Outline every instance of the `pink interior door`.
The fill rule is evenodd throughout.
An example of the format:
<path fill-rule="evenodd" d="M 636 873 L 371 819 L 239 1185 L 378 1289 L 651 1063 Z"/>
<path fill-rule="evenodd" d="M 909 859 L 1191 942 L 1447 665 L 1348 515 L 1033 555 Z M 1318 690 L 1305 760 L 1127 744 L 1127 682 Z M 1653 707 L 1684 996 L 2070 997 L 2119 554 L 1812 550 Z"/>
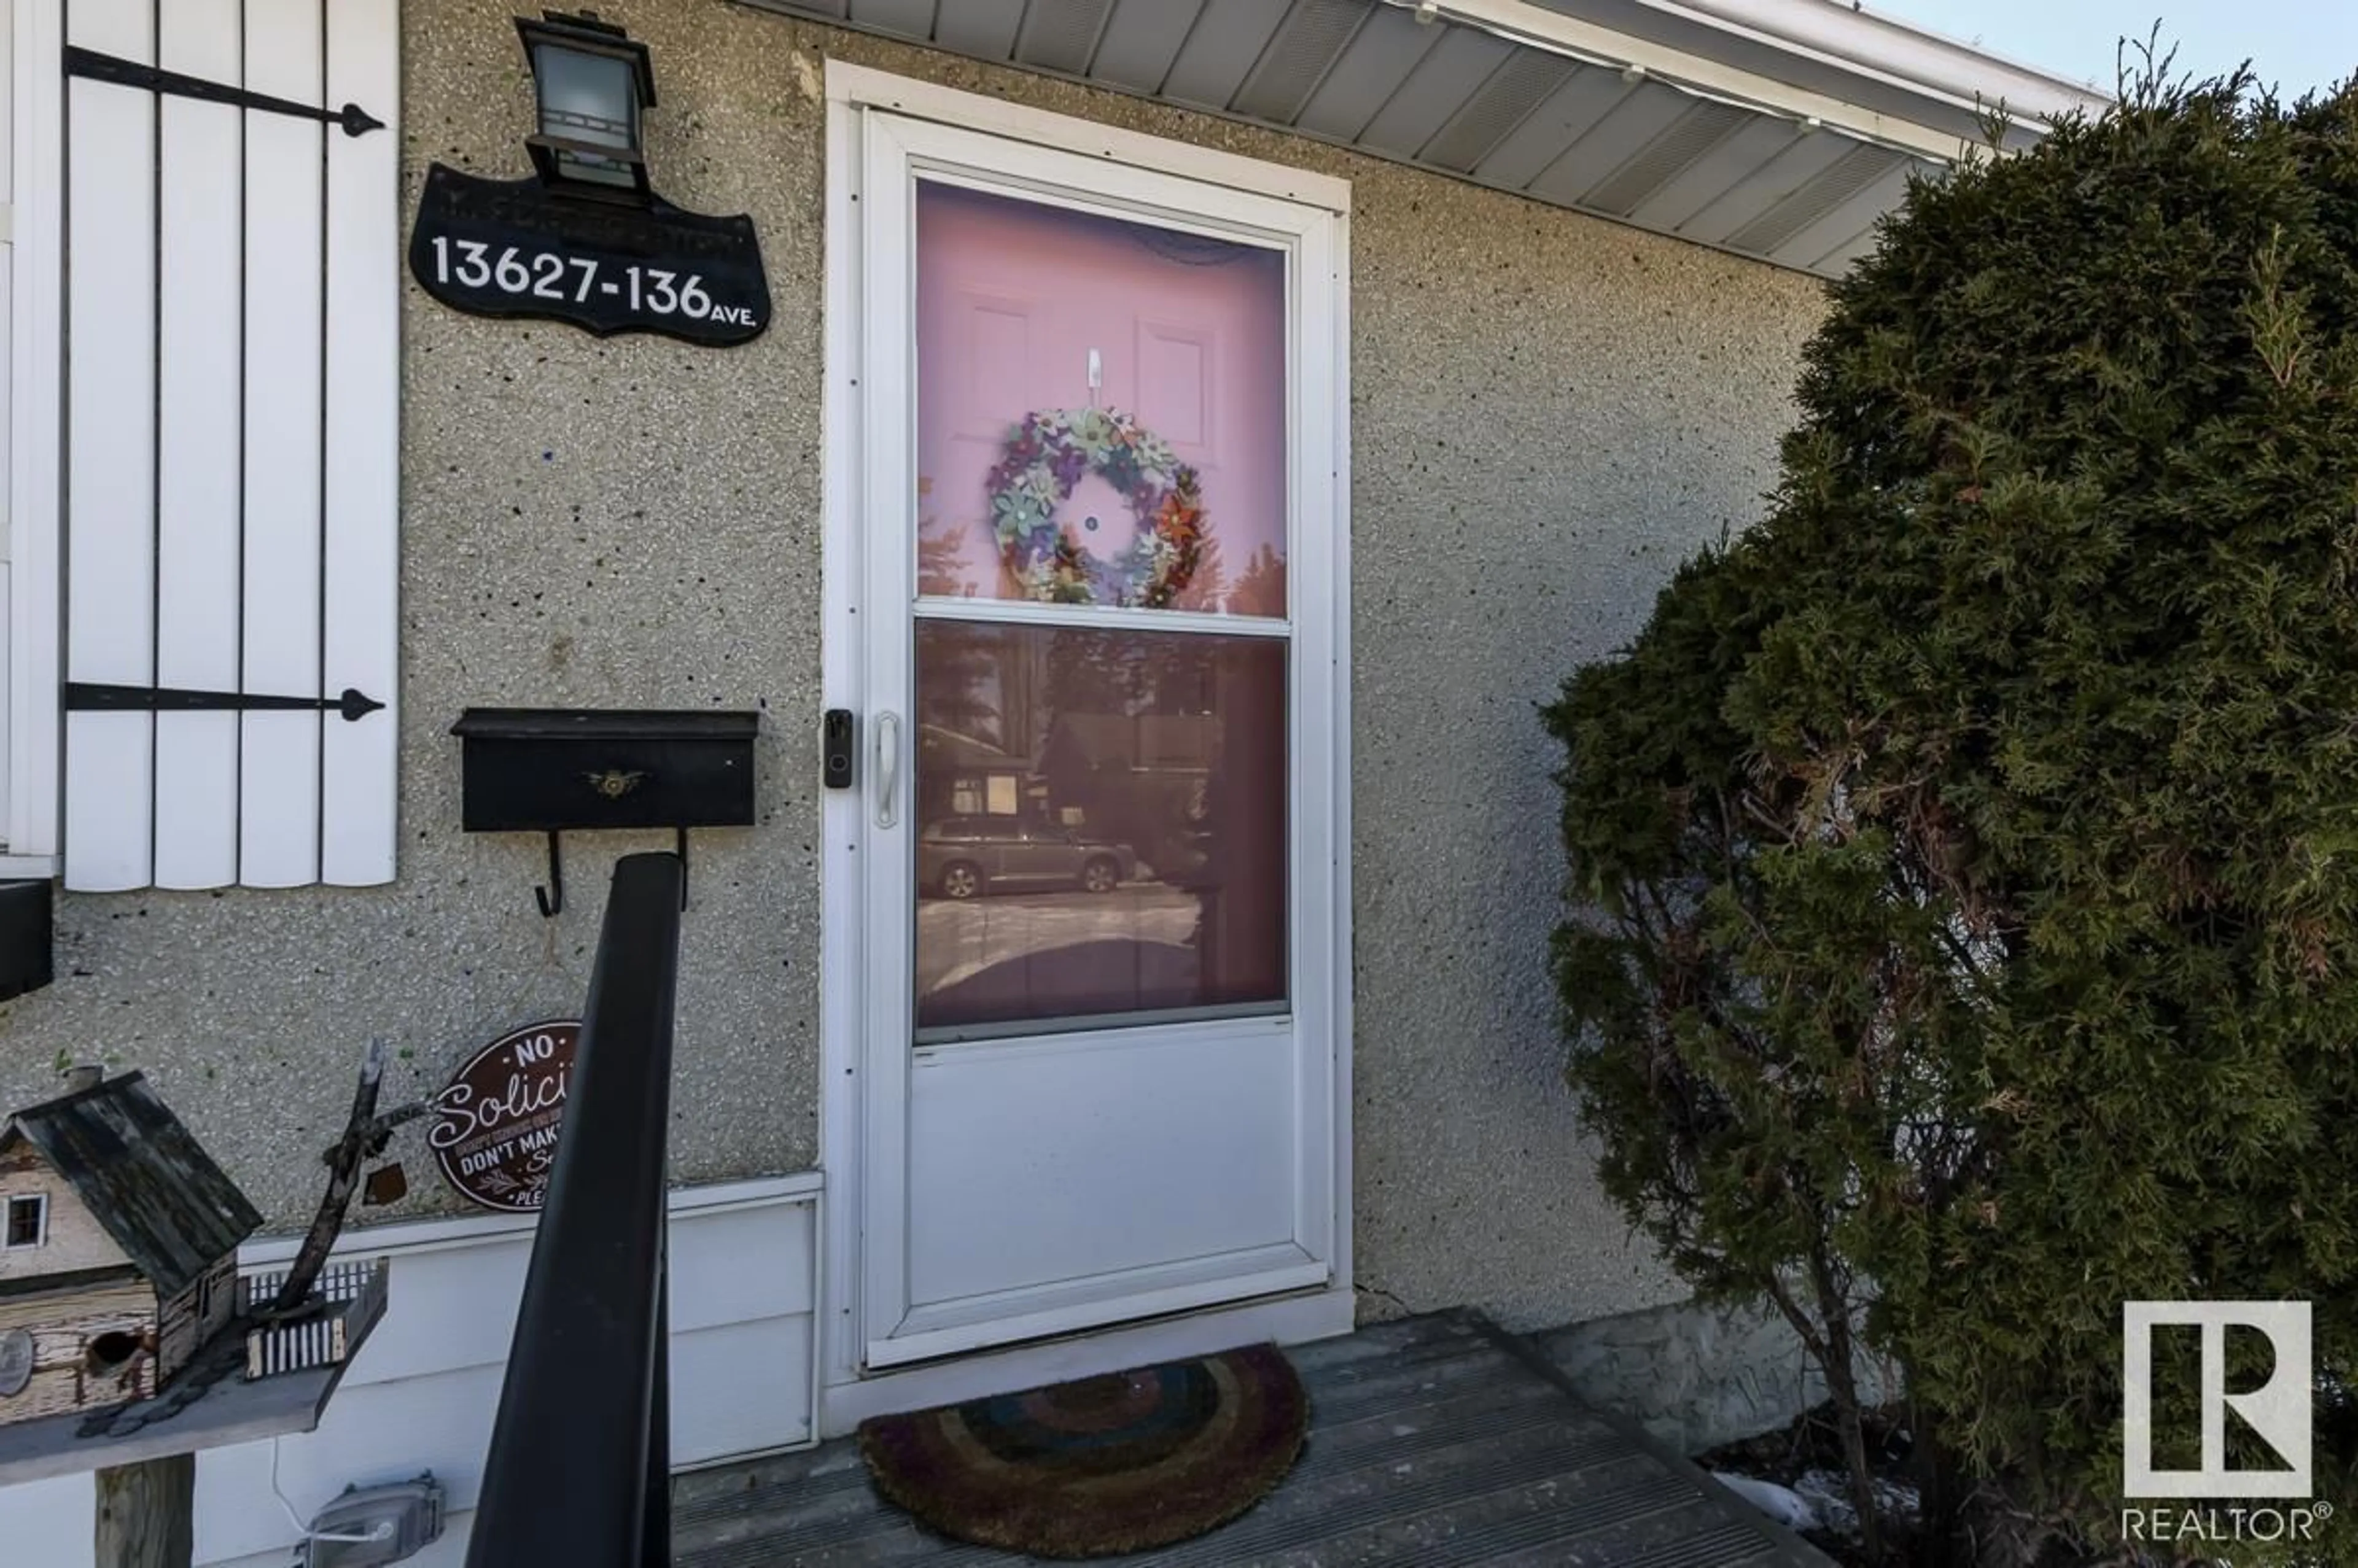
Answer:
<path fill-rule="evenodd" d="M 890 919 L 909 921 L 911 970 L 887 1017 L 908 1052 L 904 1314 L 869 1356 L 907 1358 L 1303 1284 L 1314 1261 L 1295 1241 L 1301 1162 L 1291 843 L 1287 261 L 1281 251 L 919 178 L 915 197 L 915 600 L 905 622 L 871 624 L 883 665 L 907 655 L 912 785 L 904 843 L 877 839 L 878 865 L 906 864 Z"/>
<path fill-rule="evenodd" d="M 1206 512 L 1214 521 L 1211 554 L 1173 607 L 1282 616 L 1285 530 L 1283 259 L 1278 253 L 928 182 L 918 189 L 920 592 L 965 597 L 1022 597 L 1006 579 L 988 526 L 987 483 L 1014 422 L 1030 411 L 1104 407 L 1130 411 L 1200 474 Z M 1084 474 L 1065 504 L 1076 544 L 1103 558 L 1115 556 L 1133 535 L 1131 506 L 1102 476 Z"/>

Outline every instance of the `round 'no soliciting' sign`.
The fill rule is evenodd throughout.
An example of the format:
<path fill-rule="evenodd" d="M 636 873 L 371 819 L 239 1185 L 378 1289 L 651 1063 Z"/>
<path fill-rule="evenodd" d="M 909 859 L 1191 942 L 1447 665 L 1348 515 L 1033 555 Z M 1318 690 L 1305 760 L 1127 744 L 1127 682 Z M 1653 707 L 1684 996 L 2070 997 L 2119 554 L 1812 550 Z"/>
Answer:
<path fill-rule="evenodd" d="M 579 1025 L 576 1021 L 550 1021 L 525 1026 L 496 1040 L 464 1064 L 433 1102 L 435 1119 L 427 1137 L 444 1176 L 456 1190 L 481 1206 L 506 1212 L 537 1212 L 542 1206 L 557 1144 Z"/>

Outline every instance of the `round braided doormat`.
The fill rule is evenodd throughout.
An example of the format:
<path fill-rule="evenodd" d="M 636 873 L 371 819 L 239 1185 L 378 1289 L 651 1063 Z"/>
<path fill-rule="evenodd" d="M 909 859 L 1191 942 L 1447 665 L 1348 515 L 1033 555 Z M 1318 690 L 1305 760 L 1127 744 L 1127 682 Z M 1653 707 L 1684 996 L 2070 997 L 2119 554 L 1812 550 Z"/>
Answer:
<path fill-rule="evenodd" d="M 1051 1558 L 1082 1558 L 1141 1551 L 1199 1535 L 1244 1513 L 1284 1476 L 1301 1450 L 1307 1417 L 1307 1399 L 1293 1368 L 1273 1346 L 1264 1346 L 863 1422 L 859 1431 L 860 1449 L 880 1493 L 935 1530 L 956 1539 Z"/>

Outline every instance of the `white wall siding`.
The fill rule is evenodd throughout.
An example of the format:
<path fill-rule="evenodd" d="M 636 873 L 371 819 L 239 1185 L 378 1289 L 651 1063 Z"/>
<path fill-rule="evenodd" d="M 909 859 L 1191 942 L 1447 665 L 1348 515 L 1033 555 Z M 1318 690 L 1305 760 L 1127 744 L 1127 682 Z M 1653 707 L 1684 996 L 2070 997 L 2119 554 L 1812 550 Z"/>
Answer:
<path fill-rule="evenodd" d="M 532 1241 L 529 1219 L 485 1218 L 388 1226 L 348 1235 L 339 1257 L 392 1259 L 388 1311 L 331 1401 L 319 1431 L 277 1444 L 278 1485 L 306 1519 L 349 1485 L 406 1479 L 429 1468 L 445 1484 L 451 1518 L 445 1541 L 412 1561 L 423 1568 L 457 1568 L 475 1501 Z M 814 1433 L 814 1306 L 818 1177 L 814 1174 L 677 1191 L 672 1197 L 672 1442 L 676 1467 L 805 1444 Z M 271 1491 L 272 1444 L 210 1451 L 198 1462 L 196 1562 L 207 1568 L 283 1568 L 297 1533 Z M 0 1489 L 0 1541 L 8 1543 L 5 1560 L 57 1568 L 91 1568 L 91 1487 L 86 1476 Z M 294 1245 L 273 1241 L 246 1249 L 247 1269 L 285 1266 Z"/>

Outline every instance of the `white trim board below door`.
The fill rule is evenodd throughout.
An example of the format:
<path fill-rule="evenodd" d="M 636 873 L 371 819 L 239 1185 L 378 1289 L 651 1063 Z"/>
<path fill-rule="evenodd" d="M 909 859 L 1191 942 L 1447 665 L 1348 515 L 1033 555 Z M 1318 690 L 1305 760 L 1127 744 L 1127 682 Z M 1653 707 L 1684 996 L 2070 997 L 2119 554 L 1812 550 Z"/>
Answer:
<path fill-rule="evenodd" d="M 1312 1290 L 1238 1307 L 1203 1311 L 982 1356 L 968 1356 L 873 1377 L 827 1382 L 820 1390 L 819 1435 L 823 1440 L 849 1434 L 869 1417 L 1023 1390 L 1083 1377 L 1210 1353 L 1254 1343 L 1298 1344 L 1349 1334 L 1355 1326 L 1354 1292 L 1346 1287 Z"/>

